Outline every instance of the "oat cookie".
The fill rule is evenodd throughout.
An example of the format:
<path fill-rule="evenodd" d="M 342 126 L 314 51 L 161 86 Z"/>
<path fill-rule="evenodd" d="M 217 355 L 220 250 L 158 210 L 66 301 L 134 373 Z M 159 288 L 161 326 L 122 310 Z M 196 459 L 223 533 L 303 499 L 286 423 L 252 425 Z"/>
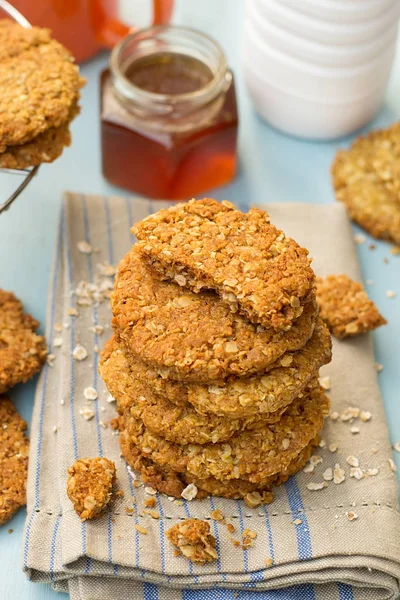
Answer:
<path fill-rule="evenodd" d="M 171 282 L 159 280 L 141 258 L 136 244 L 120 263 L 111 300 L 111 305 L 114 317 L 112 323 L 118 338 L 123 340 L 126 352 L 158 370 L 166 377 L 179 380 L 206 382 L 223 378 L 231 375 L 242 376 L 265 371 L 281 356 L 287 351 L 293 351 L 303 347 L 312 334 L 316 317 L 317 308 L 315 303 L 310 302 L 288 332 L 276 332 L 271 328 L 254 325 L 241 315 L 232 313 L 227 305 L 211 292 L 194 293 Z"/>
<path fill-rule="evenodd" d="M 18 383 L 27 381 L 37 372 L 45 361 L 47 354 L 45 339 L 34 332 L 40 324 L 32 317 L 24 313 L 21 302 L 11 293 L 0 289 L 0 393 L 3 393 Z"/>
<path fill-rule="evenodd" d="M 73 505 L 76 512 L 81 519 L 83 521 L 100 517 L 104 512 L 112 497 L 113 487 L 116 480 L 116 470 L 114 462 L 106 458 L 97 457 L 95 458 L 89 458 L 79 459 L 68 469 L 67 490 L 67 494 Z"/>
<path fill-rule="evenodd" d="M 0 168 L 19 169 L 23 169 L 46 162 L 52 162 L 61 155 L 65 147 L 71 146 L 71 135 L 69 129 L 70 122 L 79 112 L 79 108 L 75 106 L 71 113 L 69 121 L 59 127 L 48 129 L 30 141 L 20 145 L 4 147 L 4 151 L 0 153 Z"/>
<path fill-rule="evenodd" d="M 249 504 L 253 501 L 254 505 L 264 503 L 270 503 L 273 499 L 272 489 L 282 484 L 291 476 L 304 467 L 319 442 L 319 436 L 317 436 L 288 464 L 286 468 L 270 477 L 265 479 L 262 486 L 242 479 L 219 480 L 213 477 L 201 479 L 186 471 L 179 473 L 168 467 L 162 467 L 153 462 L 150 458 L 142 454 L 132 442 L 128 434 L 123 428 L 123 418 L 120 418 L 121 426 L 120 444 L 123 457 L 132 468 L 139 472 L 143 481 L 161 493 L 179 498 L 187 484 L 194 483 L 198 489 L 196 499 L 201 499 L 210 494 L 235 499 L 244 498 Z M 254 496 L 256 491 L 259 497 Z"/>
<path fill-rule="evenodd" d="M 307 251 L 271 224 L 267 213 L 258 209 L 251 209 L 248 214 L 241 212 L 228 202 L 219 203 L 215 200 L 207 198 L 202 200 L 177 204 L 168 209 L 159 211 L 135 225 L 132 230 L 139 240 L 138 245 L 144 257 L 161 276 L 197 292 L 203 289 L 214 289 L 233 312 L 241 312 L 252 322 L 281 331 L 289 329 L 293 321 L 301 315 L 304 306 L 314 295 L 314 277 Z"/>
<path fill-rule="evenodd" d="M 346 275 L 331 275 L 325 278 L 317 278 L 317 299 L 320 309 L 320 315 L 336 338 L 342 339 L 373 330 L 388 322 L 380 314 L 376 306 L 368 297 L 362 285 L 352 280 Z"/>
<path fill-rule="evenodd" d="M 228 440 L 232 435 L 241 430 L 259 428 L 261 423 L 273 423 L 279 420 L 286 407 L 279 409 L 272 413 L 252 416 L 246 419 L 229 419 L 212 414 L 200 414 L 187 402 L 183 399 L 178 403 L 174 404 L 165 397 L 157 396 L 144 380 L 135 377 L 135 371 L 130 369 L 127 361 L 113 337 L 106 344 L 101 356 L 99 371 L 103 378 L 111 395 L 117 400 L 118 412 L 130 414 L 135 418 L 143 421 L 144 425 L 152 432 L 172 442 L 183 444 L 193 443 L 198 444 L 214 443 Z"/>
<path fill-rule="evenodd" d="M 293 402 L 277 424 L 266 425 L 257 430 L 237 434 L 226 443 L 203 445 L 177 445 L 149 432 L 139 420 L 127 415 L 123 416 L 123 425 L 124 433 L 141 452 L 150 456 L 152 461 L 163 467 L 168 466 L 179 472 L 187 472 L 201 479 L 205 479 L 211 476 L 221 480 L 240 478 L 262 485 L 267 478 L 284 469 L 320 431 L 329 408 L 329 401 L 325 394 L 317 388 L 313 388 L 302 398 Z"/>
<path fill-rule="evenodd" d="M 184 521 L 180 521 L 166 531 L 166 537 L 177 549 L 178 553 L 192 561 L 200 563 L 211 562 L 219 557 L 216 548 L 216 541 L 214 537 L 210 532 L 210 526 L 208 522 L 196 519 L 185 519 Z"/>
<path fill-rule="evenodd" d="M 334 187 L 337 199 L 345 204 L 351 218 L 372 235 L 377 238 L 388 240 L 400 245 L 400 123 L 396 123 L 387 129 L 374 131 L 355 140 L 349 150 L 338 151 L 331 169 Z"/>
<path fill-rule="evenodd" d="M 29 445 L 29 441 L 25 435 L 27 425 L 25 421 L 20 417 L 10 399 L 4 396 L 0 396 L 0 517 L 0 524 L 8 522 L 18 509 L 26 504 L 26 486 L 28 465 Z"/>
<path fill-rule="evenodd" d="M 71 108 L 77 102 L 84 80 L 80 77 L 78 67 L 69 51 L 56 41 L 51 39 L 49 31 L 36 28 L 28 29 L 6 20 L 0 22 L 0 54 L 1 60 L 0 83 L 0 146 L 8 146 L 24 144 L 50 128 L 59 127 L 68 121 Z"/>

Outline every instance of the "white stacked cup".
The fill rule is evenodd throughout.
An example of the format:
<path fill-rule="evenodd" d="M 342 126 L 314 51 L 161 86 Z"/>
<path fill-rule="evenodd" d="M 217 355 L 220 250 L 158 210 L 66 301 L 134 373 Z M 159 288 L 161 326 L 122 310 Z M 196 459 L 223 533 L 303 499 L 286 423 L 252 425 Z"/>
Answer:
<path fill-rule="evenodd" d="M 245 0 L 244 66 L 245 77 L 252 99 L 259 114 L 273 126 L 291 135 L 314 139 L 333 139 L 349 134 L 366 124 L 375 114 L 381 105 L 395 55 L 400 7 L 400 0 Z"/>

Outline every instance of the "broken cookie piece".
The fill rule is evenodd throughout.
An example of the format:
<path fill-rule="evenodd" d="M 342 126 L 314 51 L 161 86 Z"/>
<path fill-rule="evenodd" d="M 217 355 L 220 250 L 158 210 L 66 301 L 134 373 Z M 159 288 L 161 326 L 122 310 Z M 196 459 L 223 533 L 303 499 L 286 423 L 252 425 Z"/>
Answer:
<path fill-rule="evenodd" d="M 79 459 L 68 469 L 67 492 L 68 496 L 72 503 L 76 512 L 82 521 L 97 518 L 103 514 L 112 497 L 113 488 L 116 478 L 116 468 L 114 462 L 106 458 L 97 457 L 95 458 L 89 458 Z"/>
<path fill-rule="evenodd" d="M 320 311 L 320 316 L 335 337 L 342 339 L 371 331 L 388 322 L 382 317 L 374 303 L 369 299 L 362 285 L 354 281 L 347 276 L 343 275 L 330 275 L 324 279 L 320 277 L 317 278 L 317 300 Z"/>
<path fill-rule="evenodd" d="M 166 537 L 178 550 L 181 554 L 192 561 L 201 563 L 210 562 L 218 558 L 218 554 L 216 550 L 216 540 L 210 533 L 210 526 L 206 521 L 195 519 L 188 519 L 179 522 L 166 532 Z"/>
<path fill-rule="evenodd" d="M 27 428 L 27 424 L 18 413 L 10 399 L 4 396 L 0 396 L 0 524 L 3 524 L 11 519 L 18 509 L 26 504 L 26 487 L 28 463 L 29 445 L 29 441 L 24 433 Z"/>

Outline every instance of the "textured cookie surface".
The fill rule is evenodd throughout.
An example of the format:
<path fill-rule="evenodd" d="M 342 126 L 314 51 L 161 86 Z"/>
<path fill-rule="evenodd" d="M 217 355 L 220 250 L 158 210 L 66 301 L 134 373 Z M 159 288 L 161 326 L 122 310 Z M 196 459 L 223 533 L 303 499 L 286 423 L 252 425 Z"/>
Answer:
<path fill-rule="evenodd" d="M 279 332 L 252 324 L 245 318 L 230 311 L 229 307 L 212 292 L 195 293 L 172 282 L 160 280 L 141 258 L 136 244 L 120 263 L 111 300 L 113 315 L 113 326 L 117 336 L 123 340 L 126 351 L 156 369 L 169 378 L 191 381 L 212 381 L 232 375 L 242 376 L 258 372 L 265 372 L 284 352 L 297 350 L 305 344 L 312 334 L 316 317 L 316 306 L 312 301 L 307 304 L 303 313 L 287 332 Z"/>
<path fill-rule="evenodd" d="M 48 31 L 35 28 L 27 29 L 4 19 L 0 24 L 0 57 L 1 61 L 0 80 L 0 147 L 24 144 L 50 128 L 59 127 L 67 122 L 72 107 L 76 102 L 84 80 L 80 77 L 78 68 L 74 63 L 73 58 L 69 51 L 56 41 L 52 40 Z"/>
<path fill-rule="evenodd" d="M 35 333 L 39 324 L 33 317 L 24 313 L 21 302 L 11 293 L 0 289 L 0 394 L 4 392 L 18 383 L 27 381 L 37 372 L 45 361 L 47 354 L 47 348 L 44 338 Z"/>
<path fill-rule="evenodd" d="M 400 244 L 400 123 L 396 123 L 387 129 L 372 132 L 355 140 L 349 150 L 338 151 L 331 169 L 336 198 L 346 205 L 350 217 L 376 238 L 380 238 Z"/>
<path fill-rule="evenodd" d="M 26 486 L 28 466 L 29 445 L 29 441 L 25 435 L 27 425 L 25 421 L 20 417 L 10 399 L 4 396 L 0 396 L 0 511 L 0 524 L 7 522 L 14 514 L 18 509 L 26 504 Z"/>
<path fill-rule="evenodd" d="M 319 305 L 321 317 L 335 336 L 340 339 L 368 332 L 386 324 L 386 320 L 381 316 L 376 306 L 368 297 L 362 285 L 354 281 L 347 276 L 343 275 L 331 275 L 326 278 L 317 278 L 317 300 Z"/>
<path fill-rule="evenodd" d="M 77 514 L 83 521 L 100 517 L 104 512 L 112 497 L 113 488 L 116 478 L 116 470 L 114 462 L 106 458 L 100 457 L 78 459 L 68 470 L 67 493 Z"/>
<path fill-rule="evenodd" d="M 216 539 L 211 535 L 209 523 L 205 521 L 196 519 L 186 519 L 177 523 L 172 527 L 166 531 L 166 537 L 177 549 L 178 553 L 181 554 L 191 561 L 201 563 L 210 562 L 218 558 L 218 554 L 216 550 Z"/>
<path fill-rule="evenodd" d="M 181 285 L 197 291 L 204 289 L 214 289 L 232 311 L 241 311 L 252 322 L 279 330 L 289 329 L 294 320 L 301 315 L 304 303 L 313 295 L 314 277 L 307 251 L 271 224 L 267 213 L 258 209 L 252 209 L 247 213 L 238 212 L 230 202 L 219 203 L 214 199 L 206 199 L 179 204 L 151 215 L 134 226 L 132 230 L 140 241 L 138 245 L 145 258 L 160 275 Z"/>
<path fill-rule="evenodd" d="M 284 469 L 319 432 L 322 428 L 324 419 L 329 409 L 329 401 L 322 391 L 314 387 L 302 398 L 291 404 L 278 423 L 263 426 L 255 431 L 243 432 L 234 436 L 226 443 L 207 445 L 177 445 L 149 432 L 139 420 L 131 416 L 124 415 L 124 424 L 125 434 L 141 452 L 149 455 L 153 461 L 163 467 L 168 466 L 179 472 L 187 471 L 200 479 L 205 479 L 211 476 L 221 480 L 228 479 L 244 479 L 254 483 L 262 484 L 267 478 Z"/>
<path fill-rule="evenodd" d="M 212 414 L 200 414 L 186 401 L 183 394 L 179 402 L 173 403 L 168 398 L 158 395 L 147 385 L 145 378 L 139 379 L 129 365 L 113 337 L 106 345 L 102 353 L 99 370 L 112 396 L 116 399 L 119 412 L 130 414 L 137 419 L 142 420 L 145 426 L 154 433 L 170 441 L 180 444 L 197 444 L 214 443 L 227 440 L 238 431 L 257 428 L 262 423 L 273 423 L 278 421 L 286 406 L 271 413 L 252 416 L 246 419 L 229 419 Z"/>

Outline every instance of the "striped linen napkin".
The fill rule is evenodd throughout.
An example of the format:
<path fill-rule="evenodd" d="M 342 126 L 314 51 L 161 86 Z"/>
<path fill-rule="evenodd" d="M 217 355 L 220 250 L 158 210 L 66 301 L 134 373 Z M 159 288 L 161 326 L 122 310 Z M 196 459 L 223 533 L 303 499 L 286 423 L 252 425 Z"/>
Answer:
<path fill-rule="evenodd" d="M 200 501 L 177 503 L 157 494 L 157 520 L 142 512 L 147 493 L 143 487 L 135 488 L 132 475 L 120 457 L 118 437 L 108 424 L 115 415 L 115 408 L 98 373 L 98 350 L 110 335 L 110 311 L 107 293 L 113 283 L 106 265 L 118 263 L 134 241 L 129 231 L 131 224 L 167 204 L 136 199 L 65 194 L 50 286 L 47 316 L 47 337 L 54 360 L 43 369 L 37 391 L 32 425 L 27 514 L 23 550 L 23 567 L 31 581 L 50 582 L 56 590 L 69 591 L 72 600 L 243 600 L 260 599 L 387 600 L 396 598 L 399 592 L 400 566 L 400 518 L 396 506 L 397 494 L 396 481 L 388 460 L 392 454 L 377 382 L 370 336 L 334 343 L 334 360 L 322 373 L 331 378 L 332 409 L 341 413 L 350 405 L 372 413 L 370 422 L 327 421 L 323 434 L 325 445 L 318 452 L 322 459 L 311 474 L 302 472 L 278 489 L 274 503 L 251 510 L 242 502 L 213 497 Z M 342 205 L 283 204 L 267 206 L 274 222 L 311 250 L 316 271 L 321 275 L 344 272 L 356 279 L 361 278 L 349 224 Z M 105 456 L 116 462 L 119 486 L 125 496 L 115 499 L 109 512 L 97 521 L 81 523 L 66 495 L 67 468 L 79 457 Z M 210 519 L 211 531 L 216 536 L 219 558 L 217 562 L 201 566 L 175 555 L 164 534 L 177 520 L 192 517 L 208 519 L 211 511 L 218 508 L 235 526 L 234 538 L 240 539 L 245 527 L 258 532 L 254 547 L 246 550 L 234 546 L 227 528 Z M 317 491 L 308 490 L 307 483 L 323 481 L 322 472 L 338 462 L 345 471 L 346 480 Z M 379 469 L 378 474 L 358 480 L 350 475 L 349 454 L 357 457 L 362 469 Z M 95 387 L 99 398 L 91 402 L 84 397 L 85 387 Z M 73 358 L 73 350 L 82 345 L 89 355 L 82 361 Z M 137 510 L 131 515 L 125 510 L 134 496 Z M 140 533 L 135 525 L 146 528 L 147 534 Z M 356 426 L 360 431 L 355 436 L 349 429 Z M 358 517 L 349 522 L 350 511 Z M 80 316 L 69 316 L 74 308 Z"/>

